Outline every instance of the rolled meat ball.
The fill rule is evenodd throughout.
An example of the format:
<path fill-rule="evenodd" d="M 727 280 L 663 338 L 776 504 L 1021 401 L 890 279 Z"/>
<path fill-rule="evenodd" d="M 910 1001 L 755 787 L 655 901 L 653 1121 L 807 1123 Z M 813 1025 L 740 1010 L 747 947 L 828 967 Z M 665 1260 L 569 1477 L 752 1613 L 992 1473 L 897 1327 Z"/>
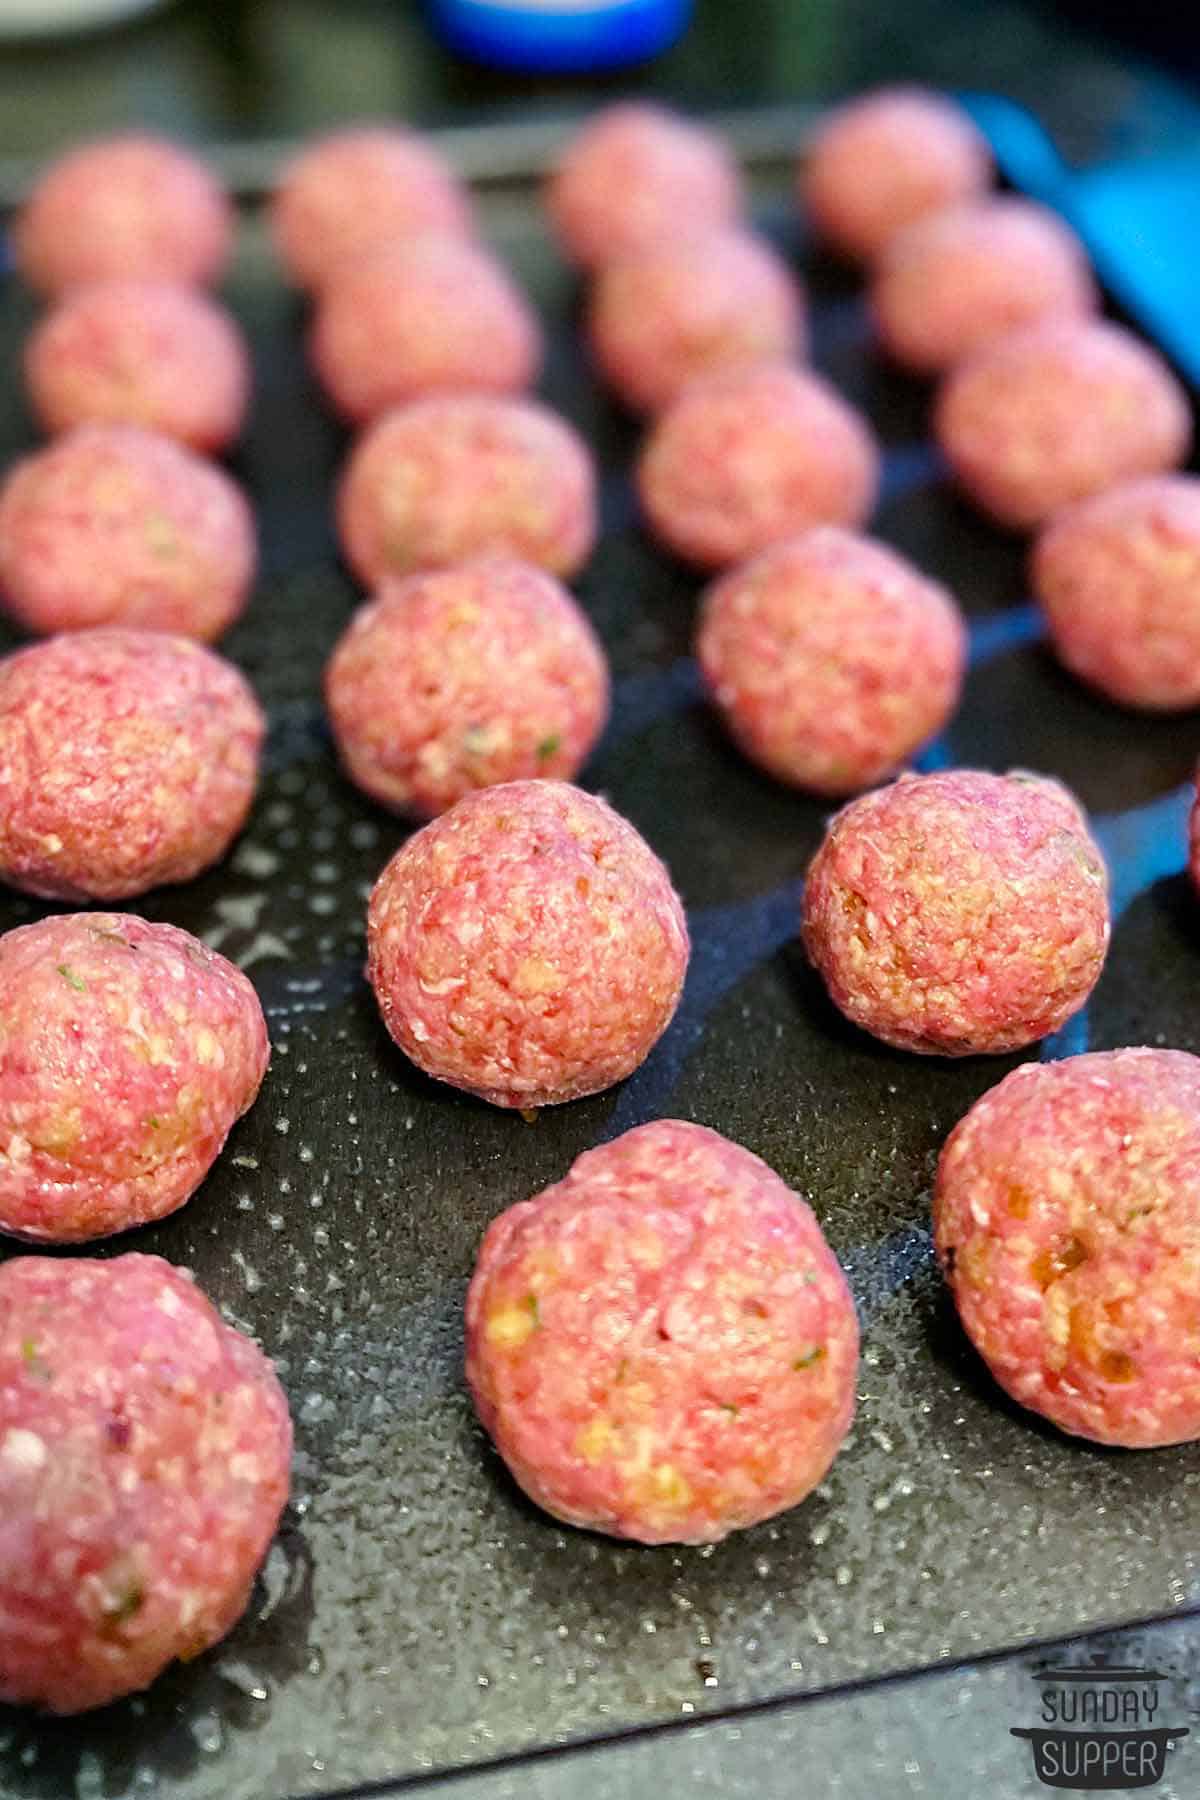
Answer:
<path fill-rule="evenodd" d="M 1108 489 L 1058 513 L 1037 538 L 1032 559 L 1033 586 L 1047 621 L 1056 654 L 1073 673 L 1120 704 L 1148 710 L 1170 710 L 1200 705 L 1200 480 L 1188 475 L 1146 477 Z"/>
<path fill-rule="evenodd" d="M 1098 295 L 1085 250 L 1076 235 L 1058 215 L 1031 201 L 1008 195 L 971 201 L 921 219 L 891 237 L 874 270 L 870 305 L 882 343 L 893 358 L 920 374 L 935 374 L 1008 331 L 1049 318 L 1084 318 L 1096 311 Z"/>
<path fill-rule="evenodd" d="M 265 1020 L 253 987 L 239 969 L 182 930 L 125 914 L 99 913 L 51 916 L 0 936 L 0 1037 L 6 1052 L 0 1071 L 0 1230 L 25 1239 L 65 1245 L 103 1237 L 162 1218 L 184 1204 L 208 1174 L 236 1120 L 253 1104 L 266 1071 L 269 1049 Z"/>
<path fill-rule="evenodd" d="M 242 432 L 250 391 L 250 364 L 244 341 L 232 317 L 211 298 L 177 283 L 125 280 L 93 284 L 72 290 L 34 329 L 25 346 L 24 370 L 31 407 L 43 428 L 52 435 L 86 423 L 129 424 L 164 433 L 199 451 L 214 453 L 228 448 Z"/>
<path fill-rule="evenodd" d="M 126 898 L 160 885 L 188 881 L 221 859 L 245 822 L 254 794 L 266 722 L 248 683 L 231 664 L 191 640 L 152 632 L 105 628 L 56 637 L 18 651 L 0 661 L 0 880 L 42 898 L 77 902 Z"/>
<path fill-rule="evenodd" d="M 358 612 L 332 654 L 325 676 L 325 695 L 340 754 L 350 778 L 386 806 L 418 817 L 431 818 L 477 788 L 531 778 L 573 778 L 586 760 L 608 717 L 609 678 L 604 652 L 585 616 L 567 591 L 548 573 L 510 558 L 488 557 L 386 583 L 378 598 Z"/>
<path fill-rule="evenodd" d="M 1018 1402 L 1067 1432 L 1105 1444 L 1147 1449 L 1200 1438 L 1200 1325 L 1196 1310 L 1196 1248 L 1200 1220 L 1200 1058 L 1174 1049 L 1128 1048 L 1023 1066 L 985 1094 L 950 1134 L 939 1162 L 933 1208 L 936 1249 L 964 1327 L 998 1383 Z"/>
<path fill-rule="evenodd" d="M 670 1022 L 680 998 L 690 949 L 684 913 L 666 870 L 632 825 L 600 800 L 564 782 L 524 781 L 483 789 L 466 797 L 407 841 L 386 866 L 372 893 L 368 915 L 368 974 L 389 1032 L 408 1057 L 427 1074 L 500 1107 L 530 1109 L 595 1094 L 622 1080 L 643 1062 Z"/>
<path fill-rule="evenodd" d="M 598 274 L 589 299 L 587 327 L 593 354 L 604 377 L 632 410 L 652 413 L 671 403 L 696 377 L 764 360 L 790 360 L 804 354 L 807 344 L 805 307 L 800 283 L 769 244 L 743 231 L 714 229 L 661 240 L 650 247 L 607 264 Z"/>
<path fill-rule="evenodd" d="M 730 151 L 716 134 L 661 106 L 626 102 L 600 109 L 578 132 L 560 158 L 545 192 L 550 223 L 564 252 L 575 263 L 590 270 L 685 230 L 731 224 L 743 208 L 739 175 Z"/>
<path fill-rule="evenodd" d="M 204 162 L 178 145 L 150 134 L 134 133 L 86 143 L 67 152 L 39 177 L 14 226 L 14 254 L 22 277 L 41 293 L 54 295 L 81 284 L 114 279 L 148 279 L 207 285 L 220 278 L 232 248 L 234 220 L 230 203 Z"/>
<path fill-rule="evenodd" d="M 277 253 L 294 284 L 319 291 L 331 274 L 360 255 L 422 234 L 473 234 L 471 203 L 465 189 L 432 145 L 413 132 L 392 125 L 355 125 L 318 139 L 300 152 L 286 168 L 271 203 L 270 224 Z"/>
<path fill-rule="evenodd" d="M 965 112 L 947 96 L 915 87 L 891 87 L 871 92 L 834 110 L 818 130 L 802 158 L 798 173 L 798 199 L 819 236 L 847 257 L 866 263 L 879 255 L 897 232 L 912 222 L 982 193 L 992 181 L 992 161 L 987 142 Z"/>
<path fill-rule="evenodd" d="M 951 595 L 885 546 L 826 525 L 770 548 L 719 580 L 704 599 L 696 650 L 706 685 L 736 742 L 746 755 L 779 779 L 819 793 L 844 796 L 890 775 L 946 724 L 960 697 L 967 652 L 966 628 Z"/>
<path fill-rule="evenodd" d="M 848 1431 L 854 1411 L 859 1339 L 855 1311 L 844 1276 L 810 1208 L 757 1156 L 702 1126 L 668 1119 L 643 1126 L 579 1157 L 564 1179 L 495 1219 L 484 1239 L 467 1300 L 467 1376 L 481 1421 L 522 1490 L 555 1519 L 645 1543 L 711 1543 L 800 1503 L 824 1479 Z"/>
<path fill-rule="evenodd" d="M 595 475 L 589 450 L 568 423 L 535 402 L 485 395 L 432 396 L 385 415 L 363 434 L 349 461 L 338 492 L 337 515 L 342 545 L 350 565 L 366 587 L 375 588 L 388 576 L 452 564 L 479 554 L 504 552 L 566 578 L 577 572 L 591 552 L 596 533 Z"/>
<path fill-rule="evenodd" d="M 879 455 L 867 423 L 820 376 L 778 364 L 763 364 L 694 381 L 655 421 L 636 469 L 638 489 L 651 530 L 675 553 L 703 567 L 722 569 L 812 526 L 824 523 L 859 526 L 873 510 L 879 482 Z"/>
<path fill-rule="evenodd" d="M 222 470 L 169 439 L 126 426 L 84 426 L 14 464 L 0 490 L 0 603 L 26 631 L 44 634 L 111 624 L 178 633 L 205 641 L 218 638 L 242 612 L 256 573 L 257 549 L 253 515 L 239 487 Z"/>
<path fill-rule="evenodd" d="M 1102 970 L 1110 935 L 1107 870 L 1077 802 L 1061 784 L 1043 777 L 955 770 L 908 777 L 851 802 L 835 817 L 808 871 L 803 902 L 804 944 L 835 1005 L 856 1025 L 893 1046 L 918 1053 L 951 1056 L 1008 1053 L 1055 1032 L 1084 1005 Z"/>
<path fill-rule="evenodd" d="M 228 1325 L 186 1274 L 155 1256 L 129 1254 L 110 1260 L 19 1257 L 0 1266 L 0 1701 L 65 1714 L 84 1712 L 145 1688 L 175 1659 L 190 1661 L 226 1636 L 242 1616 L 288 1497 L 292 1434 L 287 1402 L 272 1365 L 250 1338 Z"/>
<path fill-rule="evenodd" d="M 498 261 L 473 244 L 451 238 L 426 238 L 387 248 L 353 261 L 330 278 L 321 294 L 309 343 L 313 365 L 335 405 L 346 418 L 358 424 L 425 394 L 460 391 L 518 393 L 535 381 L 542 355 L 541 329 L 531 307 Z"/>
<path fill-rule="evenodd" d="M 1062 507 L 1131 478 L 1168 471 L 1185 460 L 1192 438 L 1191 407 L 1181 386 L 1158 353 L 1128 331 L 1107 321 L 1054 319 L 1012 332 L 976 351 L 948 374 L 935 406 L 935 435 L 959 483 L 971 499 L 1002 523 L 1017 529 L 1037 526 Z"/>

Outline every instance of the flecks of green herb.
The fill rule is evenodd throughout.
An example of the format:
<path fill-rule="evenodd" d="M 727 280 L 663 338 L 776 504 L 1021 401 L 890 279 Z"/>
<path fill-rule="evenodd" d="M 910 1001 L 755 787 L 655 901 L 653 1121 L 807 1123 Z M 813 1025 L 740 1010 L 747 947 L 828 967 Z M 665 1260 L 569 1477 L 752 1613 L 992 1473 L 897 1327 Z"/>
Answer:
<path fill-rule="evenodd" d="M 825 1353 L 824 1345 L 817 1345 L 793 1361 L 793 1370 L 799 1371 L 810 1367 L 822 1358 Z"/>
<path fill-rule="evenodd" d="M 162 1120 L 156 1115 L 152 1114 L 147 1116 L 147 1124 L 150 1129 L 157 1131 L 161 1126 Z"/>
<path fill-rule="evenodd" d="M 75 991 L 82 992 L 87 991 L 87 985 L 84 979 L 66 964 L 59 964 L 56 971 Z"/>
<path fill-rule="evenodd" d="M 560 748 L 562 742 L 561 733 L 551 733 L 544 737 L 537 746 L 537 756 L 540 761 L 553 756 Z"/>
<path fill-rule="evenodd" d="M 41 1357 L 35 1340 L 27 1336 L 21 1343 L 21 1352 L 22 1358 L 33 1379 L 48 1384 L 52 1378 L 50 1369 Z"/>
<path fill-rule="evenodd" d="M 737 1417 L 740 1412 L 740 1407 L 732 1403 L 720 1403 L 721 1410 L 733 1417 Z"/>
<path fill-rule="evenodd" d="M 131 1577 L 104 1605 L 105 1628 L 111 1630 L 127 1622 L 137 1614 L 145 1600 L 145 1589 L 140 1580 Z"/>
<path fill-rule="evenodd" d="M 525 1297 L 524 1304 L 530 1315 L 535 1326 L 540 1325 L 540 1308 L 537 1294 L 530 1293 Z"/>

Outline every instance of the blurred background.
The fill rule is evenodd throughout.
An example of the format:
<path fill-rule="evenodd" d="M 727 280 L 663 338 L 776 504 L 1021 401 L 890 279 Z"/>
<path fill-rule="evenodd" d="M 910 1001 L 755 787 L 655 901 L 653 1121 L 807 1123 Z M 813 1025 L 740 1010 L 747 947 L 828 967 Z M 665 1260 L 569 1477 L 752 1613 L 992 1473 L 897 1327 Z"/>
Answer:
<path fill-rule="evenodd" d="M 1196 133 L 1199 118 L 1200 20 L 1190 4 L 1125 6 L 1116 0 L 760 0 L 696 0 L 690 25 L 664 55 L 606 75 L 540 76 L 488 68 L 447 50 L 431 27 L 431 14 L 453 14 L 454 0 L 305 0 L 0 0 L 0 157 L 36 156 L 65 140 L 137 120 L 196 140 L 289 138 L 358 114 L 391 114 L 430 126 L 545 110 L 567 111 L 585 97 L 614 88 L 661 90 L 698 107 L 825 99 L 878 81 L 909 77 L 953 87 L 996 88 L 1034 108 L 1053 126 L 1068 157 L 1082 161 L 1165 145 Z M 659 0 L 679 12 L 686 0 Z"/>

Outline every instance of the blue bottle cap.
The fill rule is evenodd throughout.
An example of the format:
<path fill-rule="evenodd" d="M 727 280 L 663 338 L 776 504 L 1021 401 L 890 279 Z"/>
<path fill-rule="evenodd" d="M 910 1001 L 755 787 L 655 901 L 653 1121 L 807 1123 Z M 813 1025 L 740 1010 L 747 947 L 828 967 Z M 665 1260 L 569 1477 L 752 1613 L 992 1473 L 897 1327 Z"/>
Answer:
<path fill-rule="evenodd" d="M 526 72 L 552 73 L 606 70 L 645 60 L 665 50 L 680 34 L 689 20 L 694 0 L 426 0 L 433 27 L 452 50 L 475 60 Z"/>

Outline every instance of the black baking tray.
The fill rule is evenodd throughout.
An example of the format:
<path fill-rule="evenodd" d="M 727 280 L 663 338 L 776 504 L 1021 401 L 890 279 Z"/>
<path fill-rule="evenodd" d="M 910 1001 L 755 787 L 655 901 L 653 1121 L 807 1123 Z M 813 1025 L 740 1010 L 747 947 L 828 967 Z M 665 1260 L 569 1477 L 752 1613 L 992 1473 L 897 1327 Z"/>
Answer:
<path fill-rule="evenodd" d="M 73 1722 L 0 1712 L 0 1794 L 7 1800 L 154 1794 L 180 1800 L 267 1800 L 450 1772 L 600 1734 L 737 1717 L 738 1709 L 1191 1606 L 1197 1596 L 1200 1447 L 1130 1455 L 1066 1440 L 1007 1402 L 969 1351 L 930 1259 L 928 1184 L 946 1131 L 1018 1058 L 920 1061 L 853 1032 L 830 1008 L 795 942 L 799 884 L 828 808 L 773 784 L 734 754 L 701 699 L 689 651 L 699 580 L 653 547 L 640 529 L 628 474 L 639 435 L 592 380 L 579 342 L 577 286 L 549 249 L 536 206 L 537 177 L 561 127 L 451 133 L 447 145 L 477 182 L 486 228 L 538 300 L 549 332 L 543 394 L 583 429 L 602 464 L 604 537 L 578 589 L 611 654 L 616 684 L 613 725 L 583 778 L 633 820 L 667 861 L 689 909 L 695 949 L 681 1013 L 648 1064 L 619 1090 L 523 1121 L 424 1081 L 386 1039 L 362 977 L 364 896 L 405 830 L 340 778 L 318 701 L 321 665 L 359 597 L 336 555 L 329 496 L 348 445 L 305 370 L 303 312 L 273 271 L 256 200 L 274 153 L 224 152 L 247 203 L 230 300 L 250 335 L 258 378 L 254 416 L 233 464 L 259 511 L 264 567 L 252 609 L 223 646 L 255 682 L 272 718 L 265 780 L 247 833 L 229 862 L 192 886 L 148 895 L 141 910 L 197 932 L 247 967 L 267 1008 L 276 1054 L 261 1097 L 202 1190 L 180 1215 L 100 1251 L 153 1250 L 180 1264 L 278 1359 L 298 1426 L 294 1497 L 246 1618 L 223 1646 L 136 1699 Z M 557 1526 L 520 1497 L 474 1423 L 461 1378 L 461 1303 L 482 1229 L 503 1208 L 557 1178 L 588 1145 L 663 1114 L 704 1121 L 759 1153 L 811 1199 L 849 1273 L 865 1328 L 858 1422 L 827 1483 L 802 1508 L 711 1549 L 641 1549 Z M 1200 715 L 1135 718 L 1073 685 L 1043 651 L 1025 586 L 1023 542 L 993 528 L 958 501 L 926 439 L 929 390 L 894 373 L 874 354 L 857 283 L 811 250 L 789 203 L 791 151 L 806 122 L 800 111 L 729 120 L 752 175 L 760 222 L 805 269 L 812 295 L 816 360 L 872 418 L 888 453 L 877 531 L 953 586 L 971 619 L 975 653 L 962 714 L 924 762 L 1046 769 L 1072 784 L 1092 811 L 1114 866 L 1116 921 L 1111 958 L 1088 1013 L 1048 1053 L 1147 1041 L 1200 1049 L 1200 911 L 1182 874 L 1187 785 L 1200 741 Z M 11 280 L 0 294 L 0 450 L 9 457 L 31 441 L 16 374 L 31 304 Z M 4 894 L 0 929 L 37 916 L 34 903 Z M 494 1792 L 537 1792 L 522 1764 Z M 797 1783 L 817 1775 L 793 1744 Z"/>

